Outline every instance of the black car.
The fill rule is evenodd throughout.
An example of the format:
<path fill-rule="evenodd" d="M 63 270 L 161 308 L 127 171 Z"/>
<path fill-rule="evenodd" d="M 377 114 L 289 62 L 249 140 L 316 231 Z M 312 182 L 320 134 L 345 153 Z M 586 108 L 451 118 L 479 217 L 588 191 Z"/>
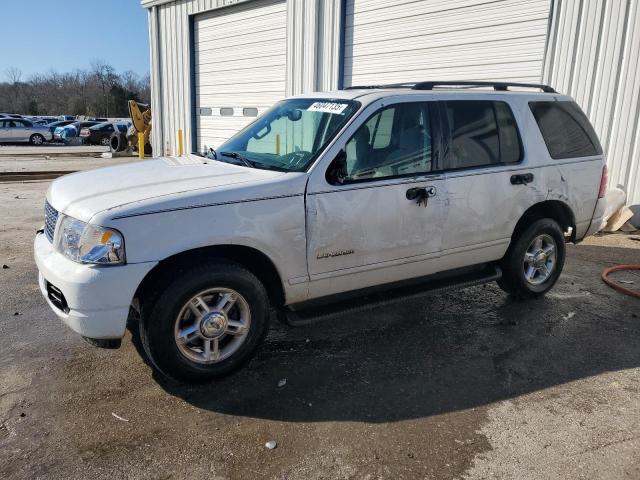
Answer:
<path fill-rule="evenodd" d="M 80 135 L 86 144 L 109 146 L 110 144 L 110 138 L 113 132 L 117 129 L 121 132 L 126 133 L 129 125 L 121 123 L 105 122 L 106 123 L 101 123 L 88 128 L 84 128 L 80 131 Z"/>

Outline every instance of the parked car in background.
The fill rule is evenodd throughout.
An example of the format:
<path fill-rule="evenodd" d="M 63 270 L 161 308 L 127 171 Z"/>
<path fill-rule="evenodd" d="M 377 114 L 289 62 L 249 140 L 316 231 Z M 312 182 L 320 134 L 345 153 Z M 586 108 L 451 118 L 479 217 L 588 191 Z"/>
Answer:
<path fill-rule="evenodd" d="M 63 127 L 72 123 L 74 123 L 74 120 L 58 120 L 48 124 L 47 126 L 50 130 L 53 136 L 57 127 Z"/>
<path fill-rule="evenodd" d="M 46 141 L 52 140 L 52 135 L 49 129 L 45 126 L 35 124 L 25 119 L 9 118 L 0 119 L 0 143 L 28 142 L 34 145 L 41 145 Z"/>
<path fill-rule="evenodd" d="M 0 113 L 0 117 L 5 118 L 23 118 L 23 116 L 19 114 L 5 113 Z"/>
<path fill-rule="evenodd" d="M 90 127 L 99 123 L 95 121 L 85 121 L 79 122 L 75 121 L 65 126 L 56 128 L 53 135 L 55 140 L 68 144 L 75 138 L 79 136 L 80 131 L 84 128 Z"/>
<path fill-rule="evenodd" d="M 116 129 L 123 133 L 127 133 L 128 125 L 124 123 L 105 122 L 89 127 L 82 128 L 79 135 L 84 138 L 85 143 L 92 145 L 97 145 L 110 146 L 110 137 L 116 130 Z"/>
<path fill-rule="evenodd" d="M 53 122 L 55 122 L 59 120 L 57 116 L 40 116 L 39 119 L 44 120 L 49 124 Z"/>
<path fill-rule="evenodd" d="M 76 116 L 68 115 L 61 115 L 55 118 L 58 120 L 62 120 L 60 121 L 67 120 L 72 120 L 72 121 L 76 120 Z"/>

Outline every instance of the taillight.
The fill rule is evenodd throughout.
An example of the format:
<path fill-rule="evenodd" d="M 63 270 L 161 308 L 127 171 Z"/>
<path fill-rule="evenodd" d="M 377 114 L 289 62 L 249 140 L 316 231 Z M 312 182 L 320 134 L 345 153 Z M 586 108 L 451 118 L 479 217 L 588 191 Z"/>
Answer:
<path fill-rule="evenodd" d="M 606 163 L 603 168 L 601 178 L 599 190 L 598 194 L 598 198 L 604 198 L 606 193 L 607 186 L 608 180 L 608 169 L 606 165 Z"/>

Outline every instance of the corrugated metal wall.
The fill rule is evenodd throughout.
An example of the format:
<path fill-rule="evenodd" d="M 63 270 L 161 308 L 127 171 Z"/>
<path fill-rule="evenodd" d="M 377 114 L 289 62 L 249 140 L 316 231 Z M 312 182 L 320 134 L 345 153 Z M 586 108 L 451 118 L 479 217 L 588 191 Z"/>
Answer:
<path fill-rule="evenodd" d="M 346 13 L 344 82 L 347 86 L 440 79 L 502 80 L 537 82 L 541 79 L 550 10 L 550 0 L 432 0 L 424 1 L 402 0 L 346 0 Z"/>
<path fill-rule="evenodd" d="M 636 0 L 554 0 L 551 32 L 548 44 L 543 81 L 552 85 L 559 91 L 573 96 L 591 120 L 600 138 L 608 159 L 610 188 L 619 184 L 625 185 L 630 205 L 640 204 L 640 161 L 639 157 L 640 127 L 640 3 Z"/>
<path fill-rule="evenodd" d="M 286 95 L 285 79 L 286 61 L 286 3 L 282 0 L 257 0 L 254 4 L 244 4 L 197 15 L 193 23 L 193 56 L 195 67 L 195 76 L 194 80 L 197 128 L 197 150 L 202 151 L 207 147 L 216 148 Z M 237 35 L 248 30 L 251 34 Z"/>
<path fill-rule="evenodd" d="M 185 133 L 185 151 L 192 151 L 192 120 L 193 104 L 191 80 L 190 16 L 220 8 L 232 7 L 236 4 L 254 0 L 177 0 L 169 2 L 162 0 L 143 0 L 142 5 L 149 9 L 149 23 L 151 58 L 152 105 L 153 117 L 152 143 L 155 155 L 177 153 L 177 131 L 181 128 Z M 339 64 L 338 57 L 341 27 L 341 0 L 295 0 L 287 2 L 287 46 L 286 91 L 287 96 L 311 90 L 328 90 L 337 88 L 339 80 Z"/>

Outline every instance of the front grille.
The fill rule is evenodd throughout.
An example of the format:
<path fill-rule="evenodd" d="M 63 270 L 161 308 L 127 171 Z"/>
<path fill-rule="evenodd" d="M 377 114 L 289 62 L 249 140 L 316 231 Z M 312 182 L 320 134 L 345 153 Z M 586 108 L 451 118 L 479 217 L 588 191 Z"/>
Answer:
<path fill-rule="evenodd" d="M 60 289 L 59 289 L 47 281 L 46 285 L 48 297 L 54 306 L 68 314 L 69 310 L 66 299 Z"/>
<path fill-rule="evenodd" d="M 58 217 L 58 211 L 51 206 L 46 200 L 45 203 L 45 234 L 47 238 L 50 242 L 53 242 L 54 234 L 57 221 Z"/>

